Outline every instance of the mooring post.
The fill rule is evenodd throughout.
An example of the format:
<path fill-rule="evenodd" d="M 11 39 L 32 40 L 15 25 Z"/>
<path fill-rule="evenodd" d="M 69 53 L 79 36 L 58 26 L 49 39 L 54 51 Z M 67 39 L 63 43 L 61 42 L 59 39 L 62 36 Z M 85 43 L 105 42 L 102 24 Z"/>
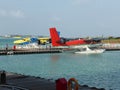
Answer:
<path fill-rule="evenodd" d="M 6 72 L 4 71 L 2 71 L 0 75 L 1 76 L 0 79 L 0 84 L 6 84 Z"/>

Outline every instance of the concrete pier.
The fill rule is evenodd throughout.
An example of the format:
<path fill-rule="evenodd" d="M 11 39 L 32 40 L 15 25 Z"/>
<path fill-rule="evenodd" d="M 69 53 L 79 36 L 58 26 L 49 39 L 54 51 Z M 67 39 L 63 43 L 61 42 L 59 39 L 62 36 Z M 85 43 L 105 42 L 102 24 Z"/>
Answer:
<path fill-rule="evenodd" d="M 6 72 L 6 84 L 0 84 L 0 90 L 56 90 L 56 84 L 54 80 L 41 78 L 40 77 L 28 76 L 23 75 L 14 73 L 10 73 Z M 95 87 L 90 87 L 86 85 L 80 85 L 79 90 L 104 90 L 106 89 L 102 88 L 99 89 Z"/>
<path fill-rule="evenodd" d="M 8 50 L 0 50 L 0 55 L 14 55 L 18 54 L 16 55 L 21 54 L 36 54 L 49 53 L 61 53 L 63 51 L 59 49 L 18 49 L 14 50 L 10 49 Z"/>

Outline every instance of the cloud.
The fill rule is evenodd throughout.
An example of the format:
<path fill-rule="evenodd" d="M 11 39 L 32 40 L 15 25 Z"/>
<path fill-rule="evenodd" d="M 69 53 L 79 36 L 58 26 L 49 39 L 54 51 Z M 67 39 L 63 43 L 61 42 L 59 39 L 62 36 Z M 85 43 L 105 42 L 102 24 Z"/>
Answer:
<path fill-rule="evenodd" d="M 23 12 L 19 10 L 8 10 L 10 11 L 6 10 L 0 9 L 0 16 L 7 17 L 13 17 L 20 18 L 24 18 L 25 16 Z"/>
<path fill-rule="evenodd" d="M 18 10 L 14 11 L 10 11 L 9 14 L 14 17 L 21 18 L 25 17 L 24 16 L 24 13 L 22 11 Z"/>
<path fill-rule="evenodd" d="M 0 16 L 6 16 L 7 14 L 8 13 L 4 10 L 0 9 Z"/>

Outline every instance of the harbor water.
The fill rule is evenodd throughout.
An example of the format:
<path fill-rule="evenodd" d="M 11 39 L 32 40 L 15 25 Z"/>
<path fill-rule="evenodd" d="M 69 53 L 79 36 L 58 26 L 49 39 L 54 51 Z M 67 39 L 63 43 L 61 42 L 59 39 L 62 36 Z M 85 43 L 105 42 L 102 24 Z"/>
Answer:
<path fill-rule="evenodd" d="M 72 77 L 76 78 L 78 80 L 79 84 L 84 85 L 86 84 L 87 85 L 100 88 L 104 88 L 107 90 L 120 90 L 120 51 L 105 51 L 104 53 L 100 54 L 95 54 L 83 55 L 71 53 L 63 53 L 37 54 L 18 55 L 6 55 L 0 56 L 0 70 L 4 70 L 9 72 L 13 72 L 21 74 L 33 76 L 40 77 L 48 79 L 52 79 L 53 81 L 59 78 L 66 78 L 67 80 Z M 6 43 L 10 43 L 10 45 L 12 45 L 11 40 L 12 42 L 12 39 L 8 40 L 8 38 L 2 45 L 5 45 Z M 2 41 L 2 39 L 0 39 L 0 44 Z M 0 46 L 2 47 L 4 46 Z"/>

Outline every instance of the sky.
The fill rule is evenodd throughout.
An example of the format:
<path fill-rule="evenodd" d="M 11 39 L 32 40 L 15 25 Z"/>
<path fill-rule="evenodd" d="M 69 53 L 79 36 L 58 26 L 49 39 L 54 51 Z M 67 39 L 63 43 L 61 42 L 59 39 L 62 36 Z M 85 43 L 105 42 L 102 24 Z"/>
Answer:
<path fill-rule="evenodd" d="M 49 28 L 52 27 L 56 27 L 57 30 L 60 31 L 60 35 L 63 37 L 85 37 L 90 36 L 95 37 L 104 36 L 120 36 L 120 0 L 0 0 L 0 35 L 14 34 L 31 35 L 38 35 L 49 36 Z"/>

